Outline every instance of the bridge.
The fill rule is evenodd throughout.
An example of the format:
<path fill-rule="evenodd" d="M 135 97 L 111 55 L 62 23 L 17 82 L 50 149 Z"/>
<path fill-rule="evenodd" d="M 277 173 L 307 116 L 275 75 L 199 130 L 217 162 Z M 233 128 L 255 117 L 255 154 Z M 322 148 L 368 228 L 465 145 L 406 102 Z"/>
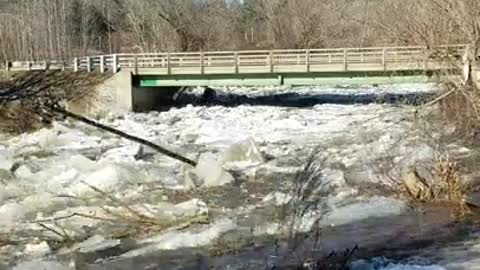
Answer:
<path fill-rule="evenodd" d="M 462 66 L 462 59 L 468 50 L 466 45 L 446 45 L 433 48 L 419 46 L 399 47 L 353 48 L 285 50 L 227 51 L 207 52 L 157 53 L 117 54 L 88 56 L 74 59 L 70 61 L 21 61 L 4 63 L 4 68 L 8 71 L 43 70 L 60 69 L 65 70 L 114 73 L 112 87 L 126 88 L 113 95 L 118 99 L 128 99 L 119 107 L 149 107 L 167 100 L 179 87 L 192 86 L 244 86 L 287 85 L 291 86 L 348 83 L 367 83 L 371 84 L 416 81 L 429 81 L 427 74 L 451 67 L 452 62 Z M 154 89 L 164 91 L 148 91 Z"/>

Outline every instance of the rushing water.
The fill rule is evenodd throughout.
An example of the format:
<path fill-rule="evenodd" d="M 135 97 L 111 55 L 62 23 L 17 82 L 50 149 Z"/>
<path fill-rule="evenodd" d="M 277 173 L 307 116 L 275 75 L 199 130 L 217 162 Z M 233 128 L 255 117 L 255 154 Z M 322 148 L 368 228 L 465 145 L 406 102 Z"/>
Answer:
<path fill-rule="evenodd" d="M 432 85 L 397 85 L 388 87 L 351 89 L 311 88 L 294 89 L 296 94 L 289 94 L 293 89 L 231 89 L 204 104 L 194 103 L 195 92 L 179 97 L 179 101 L 196 104 L 161 112 L 112 115 L 99 120 L 116 128 L 156 142 L 193 159 L 208 156 L 225 158 L 227 152 L 231 161 L 221 165 L 239 175 L 235 182 L 213 188 L 191 189 L 185 173 L 190 169 L 176 161 L 144 149 L 140 152 L 137 144 L 71 121 L 55 123 L 53 127 L 3 141 L 0 147 L 0 235 L 6 235 L 18 244 L 0 245 L 0 261 L 9 266 L 19 265 L 16 269 L 68 269 L 75 264 L 86 269 L 187 269 L 204 269 L 206 264 L 219 269 L 258 269 L 275 252 L 271 240 L 261 242 L 276 236 L 285 226 L 273 213 L 291 198 L 291 183 L 313 149 L 317 151 L 323 184 L 326 190 L 318 207 L 303 218 L 299 232 L 309 232 L 317 220 L 324 231 L 321 253 L 357 246 L 371 248 L 373 256 L 381 256 L 379 249 L 388 239 L 392 247 L 408 246 L 408 237 L 422 238 L 427 232 L 405 236 L 423 222 L 420 214 L 409 211 L 408 203 L 394 197 L 384 189 L 410 165 L 428 161 L 435 153 L 431 138 L 437 136 L 431 128 L 427 137 L 420 127 L 412 102 L 397 104 L 398 99 L 410 100 L 413 93 L 425 93 L 432 89 Z M 85 217 L 86 214 L 106 218 L 105 205 L 128 216 L 125 205 L 143 213 L 172 220 L 209 213 L 209 224 L 195 224 L 184 229 L 133 236 L 127 241 L 112 240 L 123 225 Z M 352 263 L 352 269 L 444 269 L 429 262 L 377 259 Z M 59 238 L 58 232 L 63 232 L 80 243 L 54 251 L 50 240 Z M 209 258 L 206 250 L 225 243 L 238 254 Z M 450 234 L 441 229 L 451 221 L 448 217 L 426 227 L 440 230 L 439 237 L 446 237 Z M 218 164 L 207 166 L 207 174 L 215 171 Z M 114 196 L 113 200 L 95 190 L 91 186 Z M 88 254 L 80 259 L 71 257 L 73 253 Z M 452 150 L 466 152 L 462 147 L 452 146 Z M 431 219 L 445 216 L 435 211 Z M 371 101 L 388 101 L 384 103 L 368 103 Z M 51 219 L 64 217 L 55 222 Z"/>

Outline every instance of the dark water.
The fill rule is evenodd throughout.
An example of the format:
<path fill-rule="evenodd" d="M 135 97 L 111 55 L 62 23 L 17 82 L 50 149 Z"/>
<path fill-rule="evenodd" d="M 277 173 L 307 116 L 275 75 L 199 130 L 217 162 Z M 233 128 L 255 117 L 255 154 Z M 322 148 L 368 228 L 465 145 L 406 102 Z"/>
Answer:
<path fill-rule="evenodd" d="M 291 107 L 299 108 L 312 107 L 316 105 L 327 104 L 354 105 L 352 104 L 370 104 L 374 103 L 381 104 L 401 104 L 417 106 L 429 101 L 435 96 L 435 93 L 406 93 L 402 94 L 388 93 L 382 93 L 376 94 L 372 93 L 364 94 L 342 94 L 320 93 L 303 94 L 295 93 L 293 89 L 291 93 L 275 93 L 267 95 L 248 96 L 243 94 L 239 94 L 220 92 L 207 88 L 201 96 L 187 92 L 179 94 L 174 103 L 175 106 L 181 107 L 190 104 L 197 106 L 216 106 L 233 107 L 247 104 L 253 106 L 268 106 Z"/>
<path fill-rule="evenodd" d="M 84 265 L 82 269 L 100 270 L 155 269 L 176 269 L 180 270 L 207 269 L 293 269 L 305 259 L 324 260 L 336 250 L 341 255 L 343 250 L 358 247 L 351 260 L 386 256 L 393 261 L 419 255 L 427 259 L 433 264 L 449 262 L 449 257 L 439 256 L 439 248 L 457 247 L 469 237 L 473 226 L 467 220 L 460 222 L 452 215 L 452 208 L 442 207 L 426 207 L 421 211 L 409 211 L 401 215 L 379 218 L 372 218 L 358 222 L 334 227 L 323 228 L 320 233 L 319 242 L 314 241 L 312 234 L 305 234 L 301 243 L 294 253 L 290 252 L 285 241 L 277 241 L 271 238 L 253 239 L 241 250 L 235 253 L 214 257 L 209 253 L 207 248 L 186 249 L 170 251 L 161 251 L 132 258 L 119 258 L 97 264 Z M 239 241 L 243 241 L 241 233 L 236 236 Z"/>

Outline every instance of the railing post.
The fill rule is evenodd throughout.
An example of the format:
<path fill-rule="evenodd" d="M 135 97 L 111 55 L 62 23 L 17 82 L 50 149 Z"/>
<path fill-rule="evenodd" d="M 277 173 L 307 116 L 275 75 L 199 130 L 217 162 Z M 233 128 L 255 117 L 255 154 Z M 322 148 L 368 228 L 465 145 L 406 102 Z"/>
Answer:
<path fill-rule="evenodd" d="M 234 62 L 235 70 L 235 74 L 238 74 L 239 72 L 239 56 L 238 52 L 234 52 L 234 58 L 235 64 Z"/>
<path fill-rule="evenodd" d="M 92 70 L 91 59 L 92 58 L 88 56 L 86 57 L 87 61 L 87 72 L 91 72 Z"/>
<path fill-rule="evenodd" d="M 77 72 L 78 70 L 78 59 L 76 56 L 74 59 L 74 72 Z"/>
<path fill-rule="evenodd" d="M 306 71 L 309 72 L 310 72 L 310 49 L 307 49 L 306 54 Z"/>
<path fill-rule="evenodd" d="M 105 60 L 104 55 L 101 55 L 100 58 L 100 72 L 103 73 L 105 72 Z"/>
<path fill-rule="evenodd" d="M 204 72 L 204 52 L 201 52 L 200 55 L 200 72 L 203 76 Z"/>
<path fill-rule="evenodd" d="M 167 54 L 167 74 L 170 75 L 171 73 L 171 58 L 170 60 L 171 56 L 169 51 Z"/>
<path fill-rule="evenodd" d="M 270 69 L 270 73 L 273 73 L 274 71 L 274 66 L 273 55 L 273 51 L 269 51 L 269 59 Z"/>
<path fill-rule="evenodd" d="M 113 57 L 112 69 L 113 73 L 117 73 L 118 67 L 118 55 L 116 54 L 114 54 Z"/>
<path fill-rule="evenodd" d="M 382 60 L 383 70 L 386 71 L 387 71 L 387 48 L 383 48 L 382 53 Z"/>
<path fill-rule="evenodd" d="M 134 74 L 137 75 L 138 73 L 138 56 L 136 53 L 134 56 Z"/>
<path fill-rule="evenodd" d="M 346 49 L 344 49 L 344 70 L 345 72 L 348 71 L 348 50 Z"/>
<path fill-rule="evenodd" d="M 48 61 L 45 60 L 44 62 L 45 70 L 48 70 L 49 69 L 49 65 Z"/>

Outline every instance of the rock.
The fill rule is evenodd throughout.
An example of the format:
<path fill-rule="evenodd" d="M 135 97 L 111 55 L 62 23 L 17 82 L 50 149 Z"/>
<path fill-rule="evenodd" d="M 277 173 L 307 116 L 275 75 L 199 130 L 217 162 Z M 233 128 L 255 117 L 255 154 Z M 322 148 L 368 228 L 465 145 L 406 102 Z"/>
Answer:
<path fill-rule="evenodd" d="M 14 267 L 13 270 L 68 270 L 69 268 L 57 262 L 53 262 L 33 261 L 29 261 L 27 262 L 23 262 Z"/>
<path fill-rule="evenodd" d="M 426 180 L 419 175 L 415 169 L 412 169 L 403 179 L 404 186 L 413 198 L 424 200 L 425 199 L 431 198 L 433 195 Z"/>
<path fill-rule="evenodd" d="M 185 185 L 188 187 L 201 187 L 199 186 L 211 187 L 220 186 L 234 182 L 234 177 L 223 169 L 223 163 L 218 157 L 211 153 L 204 153 L 199 158 L 197 166 L 192 170 L 186 172 L 185 179 Z"/>

